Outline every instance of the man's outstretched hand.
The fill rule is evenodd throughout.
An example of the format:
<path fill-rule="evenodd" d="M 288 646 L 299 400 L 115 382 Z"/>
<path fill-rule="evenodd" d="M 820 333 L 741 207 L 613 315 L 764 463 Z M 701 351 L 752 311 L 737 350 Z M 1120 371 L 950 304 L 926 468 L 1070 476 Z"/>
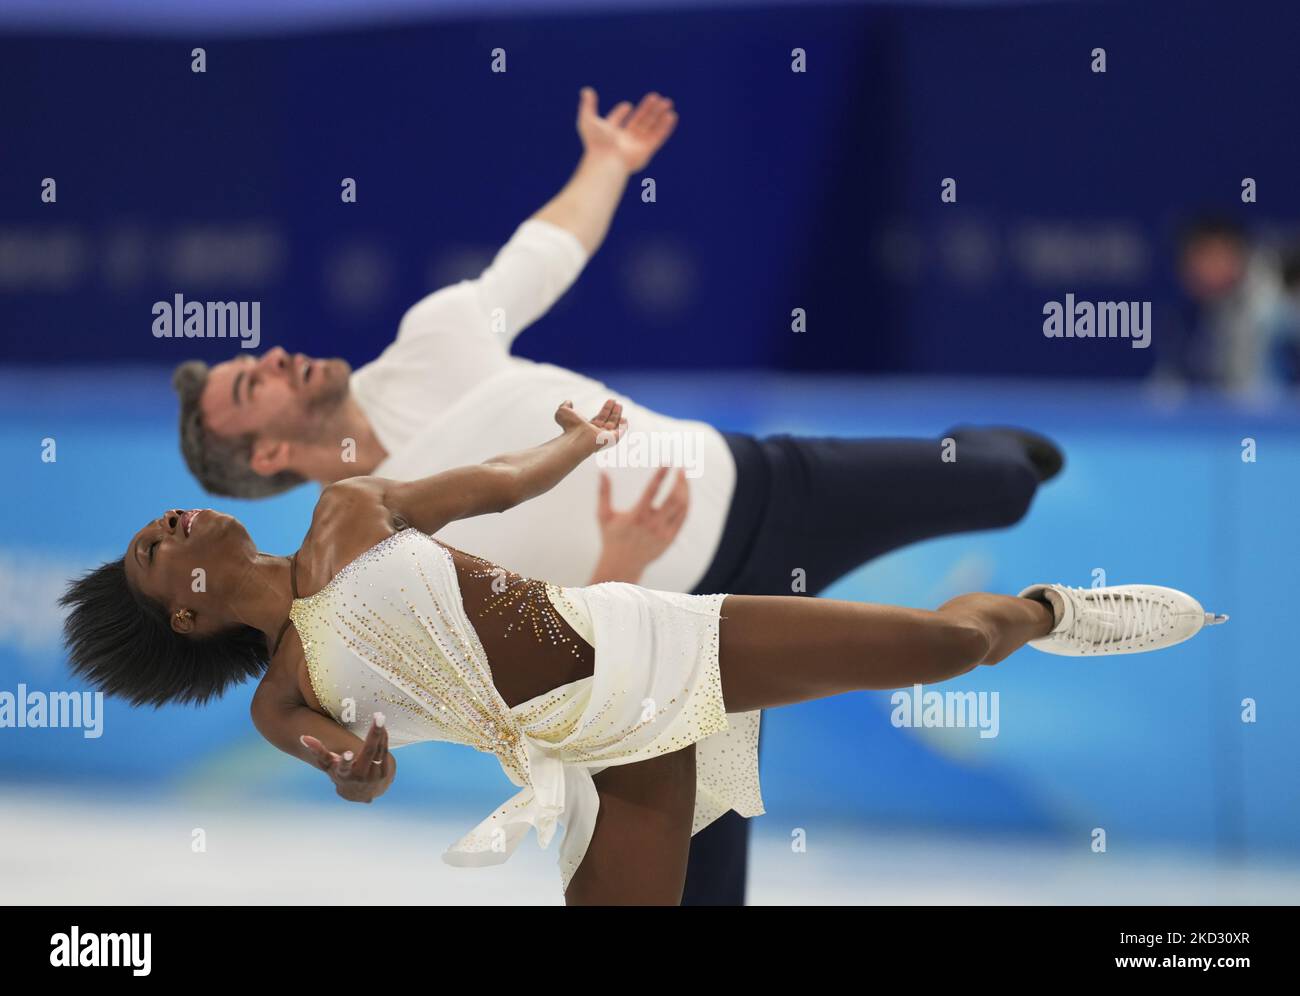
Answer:
<path fill-rule="evenodd" d="M 302 735 L 299 740 L 314 756 L 317 766 L 329 774 L 339 796 L 350 801 L 369 803 L 384 793 L 391 784 L 395 775 L 396 764 L 389 750 L 387 729 L 372 719 L 372 725 L 359 753 L 353 756 L 351 750 L 341 755 L 328 750 L 315 736 Z"/>
<path fill-rule="evenodd" d="M 618 103 L 602 118 L 597 111 L 597 93 L 590 87 L 584 87 L 580 94 L 577 127 L 587 153 L 605 153 L 617 156 L 631 174 L 642 170 L 667 140 L 676 126 L 678 118 L 671 100 L 653 92 L 645 95 L 637 107 L 626 101 Z"/>
<path fill-rule="evenodd" d="M 672 488 L 662 503 L 656 506 L 654 502 L 670 468 L 662 467 L 654 473 L 636 505 L 624 510 L 614 509 L 612 502 L 612 484 L 608 474 L 603 472 L 599 483 L 597 517 L 602 539 L 602 550 L 590 584 L 612 581 L 639 582 L 646 567 L 663 555 L 679 534 L 689 508 L 689 488 L 684 470 L 677 470 Z"/>

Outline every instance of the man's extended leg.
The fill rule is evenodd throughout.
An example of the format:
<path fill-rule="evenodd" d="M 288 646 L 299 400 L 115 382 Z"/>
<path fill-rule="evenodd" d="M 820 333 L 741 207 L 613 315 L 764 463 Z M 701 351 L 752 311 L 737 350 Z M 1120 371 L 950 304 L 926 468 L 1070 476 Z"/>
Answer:
<path fill-rule="evenodd" d="M 961 427 L 933 439 L 822 439 L 779 436 L 758 441 L 746 436 L 727 435 L 737 466 L 737 489 L 717 557 L 696 592 L 742 594 L 791 594 L 791 570 L 805 569 L 808 594 L 816 594 L 859 565 L 909 543 L 950 534 L 1012 525 L 1023 516 L 1039 484 L 1058 473 L 1063 462 L 1060 453 L 1048 439 L 1015 429 Z M 750 821 L 730 811 L 692 837 L 682 905 L 744 905 Z"/>
<path fill-rule="evenodd" d="M 849 572 L 879 556 L 915 542 L 958 533 L 1008 527 L 1023 518 L 1040 483 L 1060 469 L 1061 459 L 1053 444 L 1042 437 L 1015 429 L 962 427 L 932 439 L 853 439 L 774 436 L 760 441 L 771 469 L 771 492 L 734 593 L 790 594 L 793 569 L 803 569 L 807 594 L 817 594 Z"/>

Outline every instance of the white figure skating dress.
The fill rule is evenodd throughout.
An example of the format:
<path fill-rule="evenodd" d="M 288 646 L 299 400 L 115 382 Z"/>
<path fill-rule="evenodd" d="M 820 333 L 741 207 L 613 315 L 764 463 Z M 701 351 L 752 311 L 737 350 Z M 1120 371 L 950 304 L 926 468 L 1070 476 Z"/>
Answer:
<path fill-rule="evenodd" d="M 725 595 L 687 595 L 654 591 L 618 582 L 570 589 L 522 578 L 478 560 L 493 576 L 490 600 L 468 613 L 451 551 L 428 535 L 409 527 L 392 534 L 342 569 L 320 593 L 294 600 L 290 615 L 301 639 L 314 693 L 333 719 L 363 739 L 375 710 L 385 714 L 391 748 L 428 740 L 457 742 L 496 755 L 505 773 L 521 790 L 446 851 L 443 859 L 452 865 L 477 866 L 504 863 L 532 826 L 542 847 L 548 846 L 558 824 L 565 828 L 558 858 L 565 890 L 591 839 L 600 800 L 592 777 L 608 766 L 631 763 L 696 744 L 696 798 L 692 835 L 732 808 L 746 818 L 764 813 L 758 773 L 759 712 L 725 713 L 718 657 L 719 610 Z M 477 627 L 503 627 L 519 638 L 564 642 L 574 633 L 594 647 L 594 673 L 510 708 L 498 693 Z"/>

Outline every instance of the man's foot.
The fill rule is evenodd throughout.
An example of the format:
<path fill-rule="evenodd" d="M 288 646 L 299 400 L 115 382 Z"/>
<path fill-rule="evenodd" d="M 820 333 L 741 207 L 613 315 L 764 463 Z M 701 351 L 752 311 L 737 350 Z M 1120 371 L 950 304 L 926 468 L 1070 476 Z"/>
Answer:
<path fill-rule="evenodd" d="M 991 436 L 1000 436 L 1007 440 L 1012 441 L 1021 448 L 1036 474 L 1039 484 L 1044 483 L 1058 475 L 1064 466 L 1064 455 L 1058 446 L 1046 437 L 1025 429 L 1009 426 L 981 426 L 961 425 L 948 430 L 950 435 L 959 438 L 962 434 Z"/>
<path fill-rule="evenodd" d="M 1027 430 L 1008 427 L 1004 431 L 1018 439 L 1024 447 L 1027 456 L 1033 465 L 1040 484 L 1044 483 L 1058 475 L 1064 466 L 1064 454 L 1049 438 Z"/>
<path fill-rule="evenodd" d="M 1205 626 L 1225 622 L 1228 617 L 1207 613 L 1196 599 L 1176 589 L 1145 585 L 1127 585 L 1093 588 L 1071 588 L 1056 584 L 1038 584 L 1024 589 L 1019 595 L 1047 603 L 1053 610 L 1055 625 L 1047 636 L 1029 641 L 1028 645 L 1047 653 L 1069 656 L 1085 656 L 1139 653 L 1171 646 L 1191 638 Z"/>

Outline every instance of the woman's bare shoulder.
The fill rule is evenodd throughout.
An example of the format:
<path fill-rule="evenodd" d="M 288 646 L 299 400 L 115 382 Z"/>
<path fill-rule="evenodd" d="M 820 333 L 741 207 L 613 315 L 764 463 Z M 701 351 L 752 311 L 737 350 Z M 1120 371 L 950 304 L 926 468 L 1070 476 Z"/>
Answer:
<path fill-rule="evenodd" d="M 317 502 L 315 514 L 319 515 L 323 510 L 327 511 L 341 504 L 378 502 L 382 504 L 385 488 L 390 482 L 384 478 L 369 476 L 358 476 L 337 481 L 323 487 Z"/>
<path fill-rule="evenodd" d="M 322 491 L 314 510 L 310 527 L 296 555 L 299 597 L 305 597 L 325 587 L 337 572 L 394 531 L 393 517 L 384 503 L 384 478 L 357 477 L 327 485 Z"/>

